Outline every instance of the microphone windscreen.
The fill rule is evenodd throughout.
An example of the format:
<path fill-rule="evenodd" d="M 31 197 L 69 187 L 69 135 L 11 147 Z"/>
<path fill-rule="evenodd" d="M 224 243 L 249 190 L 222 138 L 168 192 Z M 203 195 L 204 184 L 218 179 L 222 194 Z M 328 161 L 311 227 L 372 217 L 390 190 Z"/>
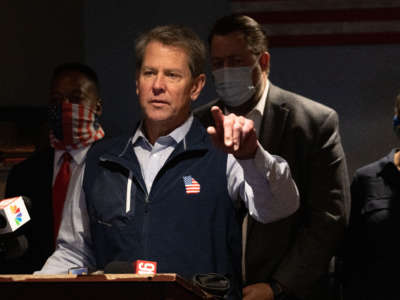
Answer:
<path fill-rule="evenodd" d="M 5 260 L 18 258 L 25 254 L 28 248 L 28 243 L 27 238 L 23 235 L 19 236 L 6 239 L 0 241 L 3 255 Z"/>
<path fill-rule="evenodd" d="M 134 266 L 132 262 L 120 261 L 113 261 L 111 262 L 105 266 L 104 271 L 104 273 L 113 274 L 134 274 L 135 272 Z"/>
<path fill-rule="evenodd" d="M 2 229 L 6 227 L 8 223 L 6 218 L 2 215 L 0 215 L 0 229 Z"/>

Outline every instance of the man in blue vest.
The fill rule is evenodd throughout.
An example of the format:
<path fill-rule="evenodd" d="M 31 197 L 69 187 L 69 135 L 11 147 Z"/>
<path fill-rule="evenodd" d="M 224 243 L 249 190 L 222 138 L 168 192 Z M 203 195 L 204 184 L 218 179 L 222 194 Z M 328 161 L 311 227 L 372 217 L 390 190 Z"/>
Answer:
<path fill-rule="evenodd" d="M 173 272 L 190 279 L 195 273 L 215 273 L 226 274 L 231 280 L 230 299 L 240 299 L 241 257 L 241 233 L 236 211 L 242 201 L 248 209 L 250 215 L 261 222 L 271 222 L 294 213 L 298 207 L 298 192 L 286 162 L 279 157 L 270 155 L 259 145 L 252 121 L 232 114 L 225 117 L 217 107 L 211 109 L 217 125 L 206 129 L 191 115 L 190 105 L 199 95 L 205 83 L 204 70 L 206 51 L 202 41 L 188 28 L 172 25 L 157 27 L 141 36 L 136 43 L 136 89 L 144 116 L 133 136 L 115 138 L 96 145 L 91 151 L 87 160 L 82 197 L 76 200 L 75 210 L 64 214 L 56 251 L 47 261 L 40 273 L 62 273 L 73 267 L 86 266 L 101 270 L 112 261 L 133 261 L 139 259 L 157 261 L 159 273 Z"/>

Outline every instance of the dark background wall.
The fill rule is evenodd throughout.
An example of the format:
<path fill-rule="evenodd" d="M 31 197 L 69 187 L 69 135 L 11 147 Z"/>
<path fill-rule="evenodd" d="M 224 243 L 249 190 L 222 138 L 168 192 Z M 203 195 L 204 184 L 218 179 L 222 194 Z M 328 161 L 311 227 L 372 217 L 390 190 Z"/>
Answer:
<path fill-rule="evenodd" d="M 350 176 L 352 176 L 356 168 L 379 158 L 389 152 L 391 148 L 398 146 L 398 141 L 393 132 L 392 127 L 393 110 L 395 95 L 400 93 L 400 45 L 355 45 L 320 47 L 278 48 L 272 50 L 271 81 L 285 88 L 306 96 L 334 108 L 338 112 L 340 120 L 340 128 L 343 144 L 347 158 Z"/>
<path fill-rule="evenodd" d="M 0 107 L 9 106 L 37 106 L 46 105 L 48 100 L 48 87 L 52 69 L 62 61 L 82 60 L 85 55 L 83 44 L 83 3 L 79 1 L 53 1 L 49 0 L 29 1 L 23 1 L 1 0 L 0 5 L 0 35 L 1 39 L 0 54 Z"/>
<path fill-rule="evenodd" d="M 170 23 L 181 23 L 192 27 L 202 38 L 206 39 L 209 28 L 218 17 L 230 13 L 228 0 L 219 1 L 205 0 L 201 2 L 183 1 L 103 1 L 97 0 L 75 1 L 17 1 L 7 0 L 0 3 L 0 32 L 3 40 L 0 49 L 0 122 L 9 116 L 9 107 L 34 107 L 41 111 L 47 102 L 48 84 L 52 68 L 59 63 L 72 60 L 81 60 L 94 68 L 98 73 L 101 84 L 101 92 L 104 102 L 104 112 L 102 120 L 107 136 L 130 131 L 139 118 L 139 110 L 135 93 L 134 76 L 134 40 L 139 33 L 156 25 Z M 400 44 L 370 44 L 362 45 L 292 47 L 271 48 L 271 81 L 280 86 L 308 97 L 332 107 L 339 112 L 342 139 L 348 161 L 350 177 L 355 169 L 386 154 L 398 143 L 392 131 L 391 122 L 395 95 L 400 92 Z M 216 96 L 209 76 L 206 88 L 195 105 L 205 103 Z"/>

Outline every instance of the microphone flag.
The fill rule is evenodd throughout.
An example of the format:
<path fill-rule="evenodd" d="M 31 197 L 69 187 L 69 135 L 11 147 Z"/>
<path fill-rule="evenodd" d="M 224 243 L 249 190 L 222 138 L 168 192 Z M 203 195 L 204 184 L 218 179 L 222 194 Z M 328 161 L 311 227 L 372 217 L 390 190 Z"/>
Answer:
<path fill-rule="evenodd" d="M 0 234 L 2 234 L 16 231 L 20 227 L 30 220 L 30 216 L 29 215 L 22 196 L 18 196 L 20 197 L 16 197 L 5 199 L 0 201 L 0 218 L 4 218 L 6 221 L 6 226 L 0 228 Z"/>

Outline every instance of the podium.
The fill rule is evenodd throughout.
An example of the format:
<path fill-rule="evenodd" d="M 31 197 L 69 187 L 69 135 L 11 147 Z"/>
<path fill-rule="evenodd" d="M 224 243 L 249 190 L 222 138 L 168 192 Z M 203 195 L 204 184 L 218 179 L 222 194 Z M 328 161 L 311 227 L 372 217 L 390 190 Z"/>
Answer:
<path fill-rule="evenodd" d="M 211 300 L 215 298 L 183 278 L 177 274 L 169 273 L 151 275 L 125 274 L 79 275 L 0 275 L 0 295 L 1 299 L 10 300 L 33 299 L 82 300 L 96 299 L 97 300 L 122 300 L 126 299 L 163 300 L 176 300 L 180 299 L 191 300 L 195 300 L 206 299 Z"/>

